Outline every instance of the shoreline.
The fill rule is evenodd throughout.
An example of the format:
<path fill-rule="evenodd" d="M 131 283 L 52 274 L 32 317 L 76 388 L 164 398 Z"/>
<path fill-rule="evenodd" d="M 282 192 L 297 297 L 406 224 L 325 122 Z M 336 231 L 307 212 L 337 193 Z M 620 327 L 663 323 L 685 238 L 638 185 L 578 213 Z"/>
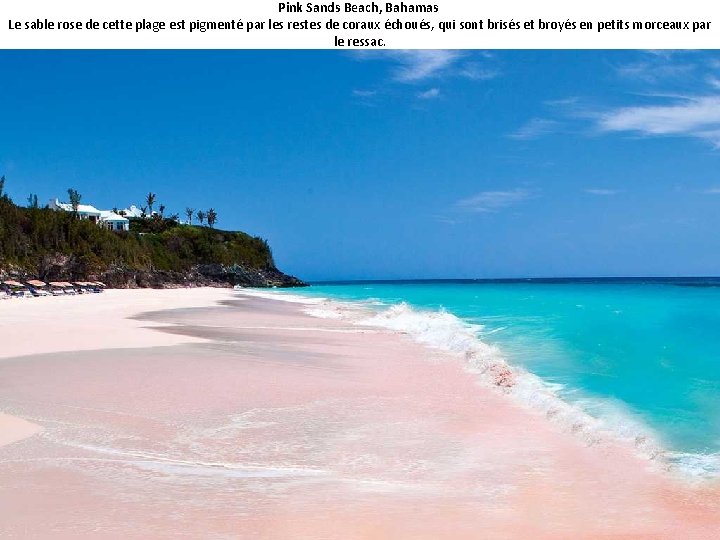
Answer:
<path fill-rule="evenodd" d="M 381 310 L 372 309 L 364 300 L 342 300 L 329 297 L 302 296 L 295 293 L 279 293 L 255 290 L 245 292 L 250 296 L 305 306 L 303 312 L 316 318 L 342 320 L 363 327 L 380 328 L 408 336 L 413 342 L 451 355 L 470 373 L 474 374 L 481 389 L 498 392 L 527 410 L 541 415 L 543 420 L 553 424 L 561 431 L 581 441 L 588 446 L 597 446 L 609 443 L 623 445 L 661 473 L 671 475 L 679 481 L 690 483 L 720 483 L 720 469 L 707 470 L 707 463 L 720 463 L 720 454 L 697 454 L 673 450 L 660 443 L 650 426 L 640 425 L 632 418 L 625 419 L 635 423 L 634 432 L 630 435 L 607 423 L 606 419 L 593 416 L 580 406 L 558 395 L 552 386 L 541 377 L 523 367 L 508 363 L 498 346 L 487 344 L 476 336 L 475 327 L 459 317 L 443 311 L 417 308 L 404 302 L 397 304 L 382 304 Z M 427 335 L 436 322 L 441 323 L 442 339 Z M 689 458 L 696 466 L 688 470 L 678 463 L 678 458 Z M 401 324 L 396 315 L 412 318 L 410 323 Z"/>
<path fill-rule="evenodd" d="M 57 304 L 36 299 L 15 318 L 0 306 L 0 332 L 5 343 L 33 321 L 36 337 L 0 355 L 0 380 L 7 381 L 0 399 L 0 411 L 43 428 L 0 448 L 0 473 L 6 481 L 0 489 L 0 533 L 15 534 L 20 530 L 61 537 L 98 531 L 101 536 L 168 537 L 181 530 L 211 538 L 241 532 L 244 538 L 347 537 L 476 538 L 478 533 L 497 538 L 597 538 L 638 536 L 706 538 L 720 526 L 720 499 L 716 485 L 687 486 L 657 472 L 622 446 L 609 443 L 590 447 L 499 393 L 490 391 L 452 355 L 413 342 L 396 331 L 355 325 L 339 319 L 322 319 L 303 313 L 303 305 L 256 297 L 249 291 L 177 290 L 106 295 L 70 298 L 60 322 L 52 311 Z M 122 517 L 107 509 L 124 508 Z M 598 509 L 598 493 L 606 502 Z M 145 508 L 154 500 L 153 515 Z"/>

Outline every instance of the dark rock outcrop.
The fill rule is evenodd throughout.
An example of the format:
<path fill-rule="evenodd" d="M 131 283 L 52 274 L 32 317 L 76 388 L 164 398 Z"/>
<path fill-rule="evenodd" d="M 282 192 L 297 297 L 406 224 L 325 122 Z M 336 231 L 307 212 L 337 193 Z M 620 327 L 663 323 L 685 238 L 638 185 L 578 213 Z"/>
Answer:
<path fill-rule="evenodd" d="M 295 277 L 287 275 L 274 268 L 258 269 L 248 268 L 238 264 L 228 266 L 220 264 L 200 264 L 192 267 L 186 272 L 137 270 L 121 267 L 114 267 L 96 276 L 97 280 L 115 288 L 163 288 L 193 286 L 205 286 L 228 287 L 239 285 L 249 287 L 301 287 L 307 284 Z"/>
<path fill-rule="evenodd" d="M 45 256 L 37 272 L 14 266 L 0 269 L 0 281 L 10 279 L 25 281 L 32 279 L 39 279 L 46 282 L 53 281 L 100 281 L 112 288 L 166 288 L 198 286 L 231 287 L 237 285 L 249 287 L 302 287 L 308 285 L 296 277 L 287 275 L 273 267 L 257 269 L 241 265 L 203 264 L 194 265 L 187 272 L 136 269 L 121 265 L 113 265 L 102 271 L 88 271 L 82 261 L 75 257 L 64 255 Z"/>

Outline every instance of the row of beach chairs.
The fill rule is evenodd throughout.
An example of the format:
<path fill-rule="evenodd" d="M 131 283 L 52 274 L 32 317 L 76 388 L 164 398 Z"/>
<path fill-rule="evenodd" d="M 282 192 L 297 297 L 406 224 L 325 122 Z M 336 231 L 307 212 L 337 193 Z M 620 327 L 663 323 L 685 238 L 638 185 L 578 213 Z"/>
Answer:
<path fill-rule="evenodd" d="M 106 285 L 100 282 L 50 282 L 46 283 L 38 280 L 30 280 L 23 283 L 15 280 L 7 280 L 0 283 L 0 300 L 16 298 L 29 298 L 49 296 L 60 296 L 84 294 L 94 294 L 101 293 L 105 289 Z"/>

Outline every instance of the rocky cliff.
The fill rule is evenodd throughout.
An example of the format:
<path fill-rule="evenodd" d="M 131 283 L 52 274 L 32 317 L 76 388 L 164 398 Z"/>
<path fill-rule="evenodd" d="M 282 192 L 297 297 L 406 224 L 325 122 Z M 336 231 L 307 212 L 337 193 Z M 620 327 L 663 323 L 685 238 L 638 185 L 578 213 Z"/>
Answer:
<path fill-rule="evenodd" d="M 308 284 L 293 276 L 287 275 L 275 268 L 252 268 L 238 264 L 226 265 L 215 263 L 194 265 L 185 271 L 142 269 L 134 268 L 121 264 L 114 264 L 102 271 L 86 272 L 81 264 L 72 256 L 56 254 L 46 256 L 43 263 L 37 271 L 12 265 L 0 266 L 0 281 L 9 280 L 26 281 L 32 279 L 39 279 L 46 282 L 55 281 L 100 281 L 112 288 L 169 288 L 191 286 L 231 287 L 237 285 L 248 287 L 302 287 Z"/>
<path fill-rule="evenodd" d="M 17 207 L 6 197 L 0 197 L 0 279 L 56 281 L 100 281 L 111 287 L 125 288 L 148 287 L 162 288 L 193 285 L 202 286 L 294 287 L 306 285 L 300 279 L 282 273 L 275 265 L 269 245 L 264 239 L 238 231 L 224 231 L 206 227 L 183 225 L 174 220 L 159 217 L 131 222 L 130 232 L 109 231 L 69 213 L 46 209 Z"/>

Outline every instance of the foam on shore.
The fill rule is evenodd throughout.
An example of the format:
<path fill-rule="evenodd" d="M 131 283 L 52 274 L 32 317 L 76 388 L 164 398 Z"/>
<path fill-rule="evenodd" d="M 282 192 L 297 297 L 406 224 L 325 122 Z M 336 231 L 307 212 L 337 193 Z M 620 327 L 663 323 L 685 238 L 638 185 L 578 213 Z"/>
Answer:
<path fill-rule="evenodd" d="M 295 294 L 252 291 L 251 295 L 307 305 L 304 312 L 312 316 L 329 319 L 342 319 L 357 325 L 382 328 L 406 334 L 418 343 L 450 353 L 464 360 L 467 369 L 476 374 L 483 384 L 513 397 L 517 403 L 540 413 L 563 430 L 581 439 L 588 445 L 600 444 L 604 441 L 620 441 L 631 446 L 637 453 L 668 471 L 678 471 L 683 475 L 695 478 L 716 478 L 720 476 L 720 455 L 676 452 L 667 450 L 656 433 L 621 402 L 607 398 L 586 397 L 569 401 L 562 397 L 569 391 L 563 385 L 550 383 L 520 367 L 508 365 L 499 347 L 484 342 L 477 337 L 483 326 L 468 323 L 446 311 L 419 310 L 405 303 L 388 306 L 379 302 L 348 302 L 316 297 L 306 297 Z"/>

